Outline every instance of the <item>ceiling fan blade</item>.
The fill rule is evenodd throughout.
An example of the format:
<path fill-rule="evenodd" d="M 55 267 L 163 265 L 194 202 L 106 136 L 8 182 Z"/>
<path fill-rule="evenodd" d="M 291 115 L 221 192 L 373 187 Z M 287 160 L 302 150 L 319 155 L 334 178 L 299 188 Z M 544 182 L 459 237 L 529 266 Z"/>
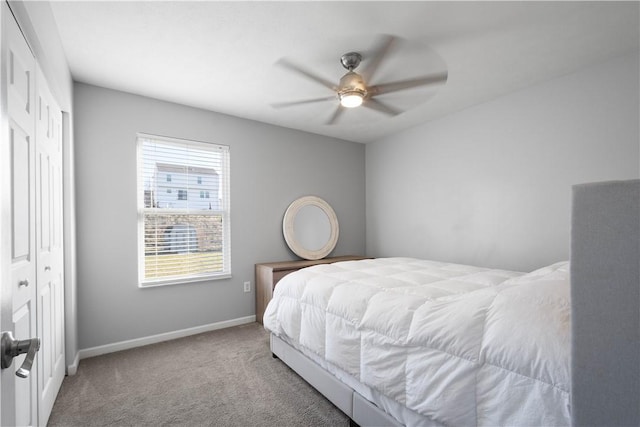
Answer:
<path fill-rule="evenodd" d="M 328 125 L 332 125 L 336 123 L 337 119 L 341 116 L 345 109 L 345 108 L 340 105 L 339 104 L 337 108 L 335 111 L 328 121 L 325 123 Z"/>
<path fill-rule="evenodd" d="M 325 79 L 302 67 L 292 63 L 284 58 L 282 58 L 275 63 L 281 66 L 304 76 L 311 80 L 312 80 L 333 91 L 337 90 L 335 86 L 331 81 Z"/>
<path fill-rule="evenodd" d="M 373 93 L 373 95 L 377 95 L 409 89 L 415 87 L 446 82 L 448 75 L 446 71 L 444 73 L 427 76 L 405 80 L 394 82 L 380 84 L 369 87 L 369 92 Z"/>
<path fill-rule="evenodd" d="M 325 97 L 302 100 L 285 102 L 280 102 L 269 104 L 274 108 L 284 108 L 288 107 L 308 104 L 326 101 L 336 100 L 336 95 L 333 96 Z"/>
<path fill-rule="evenodd" d="M 381 35 L 379 38 L 372 52 L 371 56 L 361 74 L 366 82 L 370 82 L 373 76 L 386 56 L 394 47 L 397 41 L 396 37 L 389 35 Z"/>
<path fill-rule="evenodd" d="M 403 111 L 395 109 L 380 101 L 372 98 L 368 98 L 362 105 L 363 106 L 383 113 L 388 115 L 393 116 L 397 115 L 403 112 Z"/>

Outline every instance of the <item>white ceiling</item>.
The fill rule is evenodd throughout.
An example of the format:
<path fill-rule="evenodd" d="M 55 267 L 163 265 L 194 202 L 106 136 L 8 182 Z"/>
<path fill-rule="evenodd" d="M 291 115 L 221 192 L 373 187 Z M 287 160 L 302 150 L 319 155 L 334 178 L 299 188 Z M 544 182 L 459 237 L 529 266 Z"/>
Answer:
<path fill-rule="evenodd" d="M 639 2 L 629 2 L 399 2 L 193 2 L 177 1 L 115 2 L 53 1 L 51 5 L 74 80 L 268 123 L 358 142 L 369 142 L 468 107 L 639 48 Z M 335 125 L 324 125 L 338 105 L 338 100 L 276 110 L 271 103 L 332 95 L 328 89 L 274 64 L 283 56 L 336 83 L 345 72 L 338 60 L 342 54 L 353 50 L 362 52 L 365 59 L 380 34 L 391 34 L 403 40 L 382 65 L 373 83 L 400 80 L 448 70 L 446 85 L 385 95 L 384 102 L 407 111 L 392 118 L 364 108 L 348 110 Z"/>

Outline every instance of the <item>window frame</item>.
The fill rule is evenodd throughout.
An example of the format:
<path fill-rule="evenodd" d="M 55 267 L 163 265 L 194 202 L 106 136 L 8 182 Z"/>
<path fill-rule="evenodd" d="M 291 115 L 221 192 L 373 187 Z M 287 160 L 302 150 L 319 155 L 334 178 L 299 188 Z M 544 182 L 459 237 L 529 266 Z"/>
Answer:
<path fill-rule="evenodd" d="M 138 287 L 143 288 L 209 281 L 214 281 L 231 278 L 231 256 L 230 219 L 231 215 L 230 208 L 230 149 L 228 145 L 141 133 L 136 133 L 136 144 L 137 160 L 136 164 L 137 196 L 137 203 L 138 255 L 137 259 L 138 269 Z M 189 213 L 189 209 L 185 209 L 145 207 L 145 184 L 141 170 L 144 166 L 143 140 L 148 140 L 177 145 L 187 145 L 195 148 L 199 147 L 209 151 L 219 150 L 221 154 L 220 184 L 222 197 L 220 209 L 215 211 L 194 209 Z M 193 274 L 160 279 L 145 279 L 145 215 L 149 213 L 159 214 L 208 215 L 220 215 L 222 219 L 222 272 Z"/>

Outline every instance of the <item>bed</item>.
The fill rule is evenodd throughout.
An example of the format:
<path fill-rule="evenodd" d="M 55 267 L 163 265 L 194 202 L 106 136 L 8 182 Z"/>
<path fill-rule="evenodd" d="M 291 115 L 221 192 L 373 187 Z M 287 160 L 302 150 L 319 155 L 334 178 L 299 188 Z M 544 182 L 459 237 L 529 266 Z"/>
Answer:
<path fill-rule="evenodd" d="M 571 365 L 572 323 L 570 270 L 576 275 L 573 263 L 560 262 L 526 273 L 408 258 L 380 258 L 314 266 L 288 275 L 280 281 L 264 315 L 265 328 L 271 331 L 271 351 L 315 387 L 359 425 L 459 426 L 464 425 L 571 425 L 573 405 L 583 407 L 571 397 L 572 373 L 576 376 L 576 367 Z M 593 224 L 581 225 L 590 235 Z M 574 237 L 582 232 L 574 227 Z M 574 210 L 574 224 L 578 224 L 577 216 Z M 574 199 L 574 207 L 582 203 Z"/>

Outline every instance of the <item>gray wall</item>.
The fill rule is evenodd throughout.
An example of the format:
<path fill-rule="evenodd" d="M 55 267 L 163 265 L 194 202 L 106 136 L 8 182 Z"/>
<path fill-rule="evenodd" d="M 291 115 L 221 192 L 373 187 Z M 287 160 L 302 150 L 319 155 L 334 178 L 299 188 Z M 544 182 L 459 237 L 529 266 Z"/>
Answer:
<path fill-rule="evenodd" d="M 638 56 L 636 52 L 460 112 L 366 146 L 367 230 L 367 256 L 400 255 L 525 271 L 569 258 L 570 238 L 571 186 L 579 183 L 639 177 L 639 111 Z"/>
<path fill-rule="evenodd" d="M 77 83 L 74 87 L 76 163 L 78 258 L 78 309 L 79 345 L 82 349 L 249 316 L 255 314 L 254 263 L 295 259 L 282 238 L 282 222 L 284 211 L 293 200 L 304 195 L 317 195 L 333 205 L 341 227 L 338 245 L 331 255 L 365 254 L 365 145 L 295 131 L 88 85 Z M 225 144 L 231 147 L 231 225 L 232 279 L 207 282 L 139 289 L 137 281 L 136 132 L 146 133 Z M 252 293 L 243 293 L 243 282 L 249 280 L 252 284 Z"/>

